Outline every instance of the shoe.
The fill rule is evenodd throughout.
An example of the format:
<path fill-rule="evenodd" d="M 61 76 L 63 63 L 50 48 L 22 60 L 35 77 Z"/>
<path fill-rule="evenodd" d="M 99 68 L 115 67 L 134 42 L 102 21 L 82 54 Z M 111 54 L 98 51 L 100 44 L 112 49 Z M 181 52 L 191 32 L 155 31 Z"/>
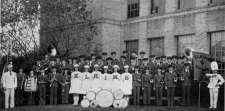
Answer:
<path fill-rule="evenodd" d="M 214 107 L 210 106 L 209 109 L 212 109 Z"/>

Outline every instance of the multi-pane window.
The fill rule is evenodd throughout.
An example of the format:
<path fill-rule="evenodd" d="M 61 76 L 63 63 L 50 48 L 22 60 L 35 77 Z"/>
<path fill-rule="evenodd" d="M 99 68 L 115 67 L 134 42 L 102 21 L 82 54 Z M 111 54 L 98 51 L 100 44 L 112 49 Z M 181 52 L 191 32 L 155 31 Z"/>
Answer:
<path fill-rule="evenodd" d="M 130 41 L 125 41 L 126 45 L 126 50 L 128 53 L 128 57 L 130 57 L 131 53 L 134 52 L 138 53 L 138 40 L 128 40 Z"/>
<path fill-rule="evenodd" d="M 180 10 L 184 9 L 188 9 L 196 7 L 195 6 L 195 0 L 177 0 L 177 9 L 179 10 L 182 9 Z"/>
<path fill-rule="evenodd" d="M 150 0 L 150 13 L 153 14 L 160 13 L 164 13 L 165 11 L 165 5 L 166 1 L 165 3 L 166 0 Z"/>
<path fill-rule="evenodd" d="M 150 55 L 163 56 L 164 54 L 164 38 L 162 37 L 158 38 L 149 39 L 150 47 L 150 54 L 149 52 Z"/>
<path fill-rule="evenodd" d="M 141 0 L 128 0 L 128 10 L 127 15 L 128 13 L 127 17 L 129 18 L 138 17 L 139 15 L 140 1 Z"/>
<path fill-rule="evenodd" d="M 179 56 L 183 56 L 183 52 L 184 48 L 189 47 L 194 49 L 195 43 L 194 37 L 195 38 L 194 34 L 189 34 L 187 35 L 180 35 L 176 36 L 177 38 L 177 55 Z"/>

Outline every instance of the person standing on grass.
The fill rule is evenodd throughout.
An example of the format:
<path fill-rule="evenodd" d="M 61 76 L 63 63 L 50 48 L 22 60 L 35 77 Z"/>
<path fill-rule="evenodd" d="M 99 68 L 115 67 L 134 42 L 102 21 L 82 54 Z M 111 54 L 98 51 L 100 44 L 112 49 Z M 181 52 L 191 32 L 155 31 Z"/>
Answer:
<path fill-rule="evenodd" d="M 2 77 L 2 81 L 3 87 L 5 94 L 5 108 L 6 110 L 10 108 L 14 108 L 14 103 L 15 105 L 14 98 L 15 91 L 17 87 L 17 78 L 16 73 L 12 71 L 13 67 L 13 65 L 11 64 L 7 66 L 8 70 L 7 72 L 3 73 Z M 10 105 L 9 103 L 10 101 Z"/>

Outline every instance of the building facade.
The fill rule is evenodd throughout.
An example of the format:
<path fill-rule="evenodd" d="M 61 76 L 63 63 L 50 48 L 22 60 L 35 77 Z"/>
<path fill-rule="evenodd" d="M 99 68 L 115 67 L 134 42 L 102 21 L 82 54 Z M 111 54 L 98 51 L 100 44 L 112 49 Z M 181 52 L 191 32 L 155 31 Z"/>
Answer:
<path fill-rule="evenodd" d="M 147 54 L 162 55 L 170 56 L 173 55 L 182 55 L 182 50 L 186 47 L 192 47 L 195 51 L 202 52 L 214 55 L 218 57 L 225 56 L 224 52 L 225 40 L 225 0 L 94 0 L 93 4 L 93 16 L 100 19 L 99 27 L 101 32 L 98 36 L 101 36 L 102 50 L 107 52 L 116 51 L 120 54 L 124 50 L 140 52 L 141 51 L 146 51 Z"/>
<path fill-rule="evenodd" d="M 93 40 L 101 47 L 98 47 L 100 51 L 105 52 L 110 52 L 115 51 L 120 55 L 123 50 L 127 50 L 128 52 L 135 51 L 137 52 L 144 51 L 149 55 L 152 54 L 161 56 L 162 55 L 170 56 L 173 55 L 182 55 L 182 50 L 186 47 L 192 47 L 195 51 L 207 53 L 217 57 L 223 58 L 225 60 L 225 17 L 225 0 L 93 0 L 92 4 L 90 4 L 90 8 L 93 12 L 93 17 L 98 20 L 98 35 Z"/>

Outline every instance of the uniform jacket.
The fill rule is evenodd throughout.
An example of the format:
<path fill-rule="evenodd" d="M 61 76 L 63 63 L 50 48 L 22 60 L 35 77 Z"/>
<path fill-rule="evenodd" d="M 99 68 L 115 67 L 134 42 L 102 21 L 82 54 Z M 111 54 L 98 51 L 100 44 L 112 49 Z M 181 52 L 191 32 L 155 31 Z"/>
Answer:
<path fill-rule="evenodd" d="M 164 81 L 164 77 L 161 73 L 161 75 L 157 74 L 154 76 L 154 87 L 163 87 L 163 84 L 162 84 Z"/>
<path fill-rule="evenodd" d="M 173 80 L 178 78 L 177 77 L 177 76 L 175 72 L 171 73 L 167 72 L 165 75 L 165 76 L 164 80 L 167 87 L 176 87 L 176 82 Z"/>
<path fill-rule="evenodd" d="M 133 86 L 141 86 L 142 82 L 141 80 L 142 78 L 140 73 L 138 74 L 134 73 L 133 76 Z"/>
<path fill-rule="evenodd" d="M 51 73 L 50 72 L 49 77 L 51 87 L 58 87 L 58 84 L 60 80 L 60 74 L 58 73 L 55 74 Z M 56 80 L 53 80 L 54 79 Z"/>
<path fill-rule="evenodd" d="M 151 74 L 147 75 L 146 74 L 142 74 L 142 83 L 144 87 L 150 87 L 151 83 L 151 82 L 153 79 L 153 78 Z"/>
<path fill-rule="evenodd" d="M 38 77 L 38 83 L 40 84 L 44 84 L 49 82 L 49 79 L 47 75 L 45 73 L 44 75 L 40 74 Z"/>
<path fill-rule="evenodd" d="M 7 72 L 3 73 L 2 78 L 2 83 L 4 88 L 16 88 L 17 86 L 17 76 L 15 72 L 11 71 L 12 72 Z"/>
<path fill-rule="evenodd" d="M 182 84 L 184 86 L 191 86 L 191 76 L 190 78 L 191 74 L 190 76 L 190 71 L 183 71 L 182 76 L 183 79 Z"/>

